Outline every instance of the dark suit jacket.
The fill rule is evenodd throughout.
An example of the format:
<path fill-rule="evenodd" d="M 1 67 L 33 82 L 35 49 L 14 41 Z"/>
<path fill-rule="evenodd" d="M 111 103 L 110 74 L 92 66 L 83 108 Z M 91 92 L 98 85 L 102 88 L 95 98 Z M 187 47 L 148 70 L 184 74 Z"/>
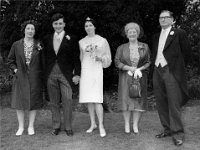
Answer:
<path fill-rule="evenodd" d="M 188 99 L 187 82 L 186 77 L 185 62 L 189 61 L 191 52 L 191 48 L 185 31 L 181 29 L 172 28 L 168 36 L 164 47 L 163 54 L 168 64 L 170 72 L 172 73 L 179 84 L 181 88 L 183 96 L 182 106 L 183 105 L 188 101 Z M 153 37 L 152 54 L 151 61 L 153 65 L 155 64 L 155 60 L 157 55 L 158 46 L 160 33 L 158 33 Z"/>
<path fill-rule="evenodd" d="M 45 75 L 46 81 L 55 63 L 57 62 L 63 74 L 71 85 L 73 91 L 75 91 L 75 87 L 72 81 L 73 76 L 78 75 L 80 75 L 80 66 L 79 51 L 78 42 L 75 37 L 75 36 L 68 34 L 67 35 L 66 31 L 62 41 L 58 52 L 56 56 L 53 46 L 53 34 L 47 35 L 43 40 L 44 47 L 43 56 L 43 63 L 45 71 Z"/>

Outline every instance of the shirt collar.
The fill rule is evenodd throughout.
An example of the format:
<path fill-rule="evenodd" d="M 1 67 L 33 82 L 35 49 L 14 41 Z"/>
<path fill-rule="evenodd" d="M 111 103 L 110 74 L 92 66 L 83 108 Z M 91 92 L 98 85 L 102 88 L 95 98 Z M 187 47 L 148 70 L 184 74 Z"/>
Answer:
<path fill-rule="evenodd" d="M 59 33 L 55 32 L 54 35 L 57 39 L 62 39 L 65 33 L 64 29 L 62 32 L 58 34 Z"/>
<path fill-rule="evenodd" d="M 172 27 L 171 26 L 165 29 L 162 29 L 162 32 L 165 31 L 168 33 L 169 33 Z"/>

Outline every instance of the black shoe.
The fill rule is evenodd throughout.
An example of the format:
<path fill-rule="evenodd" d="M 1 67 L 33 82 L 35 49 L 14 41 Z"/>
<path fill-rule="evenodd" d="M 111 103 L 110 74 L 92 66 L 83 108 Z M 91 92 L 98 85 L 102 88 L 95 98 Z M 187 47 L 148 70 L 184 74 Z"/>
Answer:
<path fill-rule="evenodd" d="M 179 146 L 181 146 L 183 144 L 183 140 L 181 139 L 179 139 L 173 138 L 174 145 Z"/>
<path fill-rule="evenodd" d="M 51 133 L 51 134 L 56 136 L 57 135 L 59 134 L 60 130 L 60 128 L 56 128 L 58 129 L 53 129 Z"/>
<path fill-rule="evenodd" d="M 163 138 L 169 136 L 171 136 L 171 133 L 168 133 L 164 132 L 162 133 L 161 133 L 155 136 L 157 138 Z"/>
<path fill-rule="evenodd" d="M 73 131 L 71 130 L 65 130 L 65 131 L 68 137 L 69 136 L 73 136 Z"/>

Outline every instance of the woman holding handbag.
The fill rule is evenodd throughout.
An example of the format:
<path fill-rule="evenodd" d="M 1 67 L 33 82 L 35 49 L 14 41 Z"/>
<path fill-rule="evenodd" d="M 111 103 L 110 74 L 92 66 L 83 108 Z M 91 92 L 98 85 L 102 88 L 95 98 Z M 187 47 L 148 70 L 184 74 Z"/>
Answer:
<path fill-rule="evenodd" d="M 123 113 L 125 124 L 125 133 L 130 133 L 130 121 L 131 111 L 133 114 L 133 132 L 137 134 L 138 132 L 139 134 L 138 125 L 139 121 L 141 117 L 142 111 L 143 113 L 146 109 L 147 97 L 147 80 L 148 70 L 147 70 L 150 65 L 150 53 L 148 45 L 144 43 L 138 41 L 138 38 L 140 34 L 140 28 L 138 24 L 133 22 L 129 22 L 131 23 L 126 24 L 124 28 L 127 39 L 128 38 L 129 42 L 121 45 L 118 48 L 115 57 L 115 64 L 119 71 L 118 93 L 119 105 Z"/>

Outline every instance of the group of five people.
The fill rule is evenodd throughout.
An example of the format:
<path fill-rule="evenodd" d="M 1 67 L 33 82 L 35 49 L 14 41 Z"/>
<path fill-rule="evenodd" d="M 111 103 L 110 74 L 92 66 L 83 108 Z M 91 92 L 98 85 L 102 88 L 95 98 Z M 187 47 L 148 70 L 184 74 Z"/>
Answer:
<path fill-rule="evenodd" d="M 103 68 L 109 67 L 112 62 L 110 48 L 107 40 L 99 35 L 95 33 L 96 23 L 92 18 L 86 18 L 84 26 L 87 35 L 78 42 L 75 36 L 64 31 L 65 23 L 64 16 L 59 13 L 55 13 L 51 19 L 55 33 L 45 36 L 42 40 L 42 44 L 37 40 L 34 37 L 37 32 L 37 26 L 36 22 L 31 20 L 27 21 L 22 24 L 22 31 L 25 37 L 14 43 L 11 48 L 8 58 L 9 65 L 14 72 L 12 91 L 12 108 L 16 109 L 19 126 L 16 135 L 19 136 L 23 134 L 24 128 L 24 120 L 25 110 L 29 110 L 29 118 L 28 135 L 35 135 L 34 125 L 36 110 L 42 108 L 43 104 L 43 88 L 45 85 L 49 97 L 52 115 L 53 135 L 58 135 L 61 130 L 61 109 L 60 105 L 62 105 L 64 118 L 64 130 L 68 136 L 73 136 L 72 125 L 72 95 L 75 90 L 75 85 L 79 84 L 79 103 L 87 103 L 91 123 L 89 129 L 85 132 L 90 133 L 97 128 L 95 116 L 97 115 L 99 132 L 101 137 L 106 137 L 106 132 L 103 122 Z M 155 137 L 162 138 L 168 136 L 172 136 L 175 145 L 182 145 L 184 136 L 184 131 L 181 119 L 181 106 L 187 101 L 188 97 L 185 74 L 184 54 L 191 50 L 184 30 L 178 29 L 171 27 L 174 23 L 173 13 L 169 11 L 165 10 L 160 13 L 159 22 L 162 29 L 161 33 L 155 35 L 152 46 L 152 53 L 150 58 L 150 50 L 147 44 L 137 41 L 140 34 L 140 27 L 136 22 L 131 22 L 125 25 L 124 29 L 128 42 L 119 46 L 115 55 L 114 62 L 119 71 L 118 95 L 119 107 L 123 112 L 125 127 L 125 133 L 130 133 L 130 118 L 132 112 L 133 118 L 133 122 L 132 129 L 135 134 L 139 133 L 138 125 L 142 114 L 146 109 L 147 105 L 147 81 L 150 63 L 154 65 L 153 82 L 154 89 L 160 121 L 164 128 L 164 131 Z M 131 98 L 129 95 L 129 88 L 132 78 L 139 78 L 141 86 L 141 98 Z"/>

